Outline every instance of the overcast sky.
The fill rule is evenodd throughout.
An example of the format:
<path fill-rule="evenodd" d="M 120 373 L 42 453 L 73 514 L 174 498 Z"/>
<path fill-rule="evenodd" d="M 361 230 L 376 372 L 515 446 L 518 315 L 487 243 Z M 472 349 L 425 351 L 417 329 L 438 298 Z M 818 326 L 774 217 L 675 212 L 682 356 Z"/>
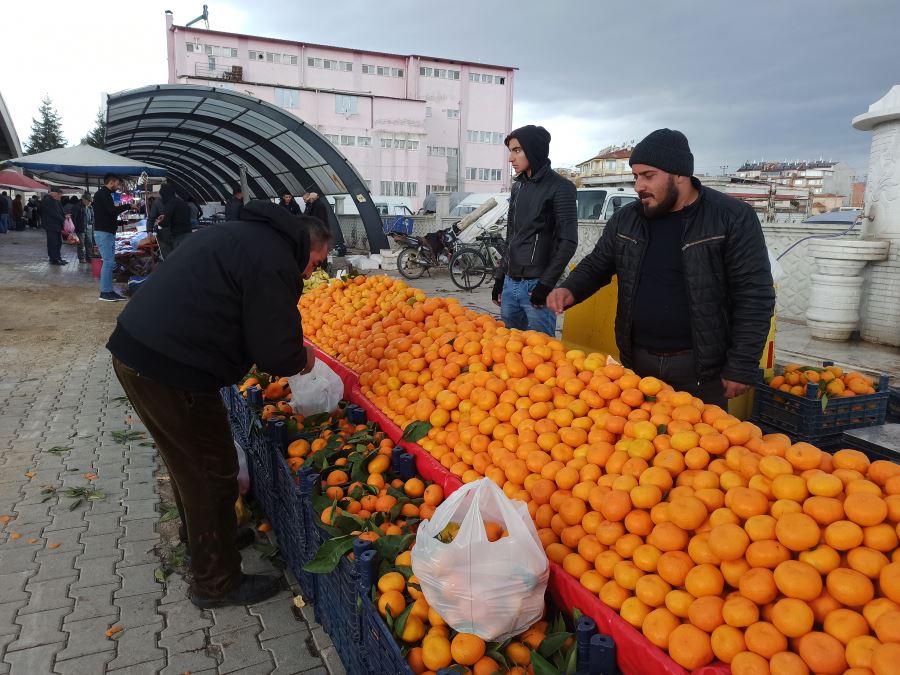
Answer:
<path fill-rule="evenodd" d="M 210 0 L 210 28 L 363 49 L 420 54 L 516 66 L 514 124 L 541 123 L 552 133 L 551 158 L 556 166 L 572 166 L 608 144 L 640 138 L 662 125 L 683 130 L 691 141 L 697 172 L 720 174 L 722 165 L 733 171 L 745 160 L 842 159 L 859 174 L 865 173 L 871 134 L 852 129 L 849 122 L 900 81 L 900 3 L 895 0 L 657 0 L 618 2 L 603 0 L 504 1 L 346 0 L 312 3 Z M 170 8 L 181 26 L 201 13 L 202 2 L 175 0 L 119 3 L 61 0 L 3 2 L 1 44 L 6 62 L 0 70 L 0 88 L 24 146 L 43 94 L 49 94 L 61 114 L 67 139 L 75 144 L 91 127 L 103 94 L 166 81 L 164 10 Z"/>

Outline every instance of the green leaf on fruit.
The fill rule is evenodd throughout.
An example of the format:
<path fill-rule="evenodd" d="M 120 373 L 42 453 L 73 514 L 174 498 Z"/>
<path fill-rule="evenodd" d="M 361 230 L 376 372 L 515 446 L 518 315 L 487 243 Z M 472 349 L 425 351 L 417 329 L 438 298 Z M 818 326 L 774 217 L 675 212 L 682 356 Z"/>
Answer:
<path fill-rule="evenodd" d="M 404 442 L 415 443 L 427 436 L 432 427 L 431 422 L 413 421 L 405 429 L 401 440 Z"/>
<path fill-rule="evenodd" d="M 336 568 L 343 556 L 353 549 L 356 536 L 347 534 L 327 540 L 321 544 L 313 559 L 302 567 L 304 571 L 312 573 L 330 573 Z"/>

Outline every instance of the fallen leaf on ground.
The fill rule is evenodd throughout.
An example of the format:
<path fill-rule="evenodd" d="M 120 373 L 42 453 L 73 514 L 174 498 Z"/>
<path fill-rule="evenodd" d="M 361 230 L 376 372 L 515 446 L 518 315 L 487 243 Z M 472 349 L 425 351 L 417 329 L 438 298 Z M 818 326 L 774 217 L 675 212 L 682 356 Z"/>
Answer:
<path fill-rule="evenodd" d="M 4 515 L 0 516 L 0 524 L 5 524 L 9 522 L 12 520 L 12 516 L 7 515 Z"/>
<path fill-rule="evenodd" d="M 112 637 L 124 629 L 120 626 L 113 626 L 106 630 L 104 635 L 108 638 Z"/>
<path fill-rule="evenodd" d="M 21 538 L 21 534 L 17 532 L 11 532 L 9 536 L 9 539 L 14 540 Z"/>
<path fill-rule="evenodd" d="M 35 473 L 34 471 L 29 471 L 24 473 L 25 476 L 30 478 L 34 477 Z"/>
<path fill-rule="evenodd" d="M 53 549 L 59 548 L 60 544 L 61 543 L 49 543 L 48 546 L 48 548 Z"/>
<path fill-rule="evenodd" d="M 34 544 L 38 542 L 39 540 L 36 538 L 30 538 L 26 541 L 30 544 Z"/>
<path fill-rule="evenodd" d="M 97 478 L 97 474 L 95 473 L 87 473 L 83 476 L 88 480 L 93 480 Z"/>

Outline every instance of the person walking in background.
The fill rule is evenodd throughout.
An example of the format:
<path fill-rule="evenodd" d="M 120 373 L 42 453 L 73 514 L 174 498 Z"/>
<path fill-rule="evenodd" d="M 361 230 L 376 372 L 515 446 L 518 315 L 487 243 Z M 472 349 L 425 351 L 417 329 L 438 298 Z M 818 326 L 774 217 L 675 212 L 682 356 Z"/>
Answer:
<path fill-rule="evenodd" d="M 189 217 L 192 230 L 199 226 L 199 221 L 202 216 L 202 210 L 195 200 L 193 196 L 188 195 L 184 200 L 188 207 Z"/>
<path fill-rule="evenodd" d="M 763 231 L 751 205 L 704 186 L 693 176 L 694 158 L 685 135 L 678 130 L 657 129 L 635 146 L 629 159 L 639 200 L 620 209 L 611 217 L 594 249 L 577 266 L 562 285 L 550 294 L 547 305 L 557 313 L 592 296 L 617 274 L 619 287 L 615 331 L 622 362 L 642 377 L 654 376 L 709 403 L 725 407 L 726 401 L 749 390 L 759 377 L 759 360 L 764 349 L 775 304 L 775 293 Z"/>
<path fill-rule="evenodd" d="M 146 230 L 148 232 L 157 232 L 157 222 L 159 218 L 163 213 L 164 203 L 161 194 L 157 193 L 152 193 L 147 199 L 149 205 L 148 212 Z"/>
<path fill-rule="evenodd" d="M 304 215 L 317 218 L 325 224 L 329 224 L 328 212 L 327 208 L 317 193 L 313 192 L 309 192 L 303 196 L 306 206 Z"/>
<path fill-rule="evenodd" d="M 541 126 L 528 125 L 511 132 L 504 140 L 509 152 L 509 162 L 517 175 L 512 186 L 508 219 L 508 249 L 497 272 L 492 293 L 492 301 L 501 308 L 501 317 L 507 327 L 521 330 L 532 329 L 555 337 L 556 315 L 545 307 L 548 294 L 552 291 L 576 250 L 578 235 L 575 185 L 552 170 L 549 155 L 550 133 Z"/>
<path fill-rule="evenodd" d="M 131 209 L 129 204 L 116 205 L 113 198 L 113 192 L 118 191 L 121 180 L 117 175 L 109 173 L 104 176 L 104 184 L 96 193 L 93 200 L 94 218 L 94 236 L 103 261 L 100 279 L 100 291 L 99 300 L 113 302 L 125 300 L 125 297 L 115 292 L 113 286 L 113 272 L 115 265 L 115 234 L 118 228 L 118 218 L 119 214 Z"/>
<path fill-rule="evenodd" d="M 33 196 L 29 201 L 30 201 L 32 208 L 30 222 L 30 227 L 37 229 L 41 229 L 41 203 L 37 196 Z"/>
<path fill-rule="evenodd" d="M 42 224 L 46 233 L 48 257 L 51 265 L 65 265 L 69 263 L 61 258 L 62 232 L 65 216 L 61 202 L 62 196 L 60 187 L 51 187 L 41 202 Z"/>
<path fill-rule="evenodd" d="M 162 186 L 160 191 L 164 204 L 163 212 L 157 221 L 157 238 L 160 248 L 160 254 L 163 260 L 167 259 L 178 246 L 191 231 L 191 218 L 190 205 L 177 195 L 175 188 L 172 184 L 167 183 Z"/>
<path fill-rule="evenodd" d="M 85 192 L 76 207 L 73 216 L 73 220 L 75 227 L 75 232 L 80 241 L 77 247 L 78 258 L 80 263 L 90 263 L 92 256 L 94 243 L 93 230 L 93 224 L 94 218 L 92 204 L 92 197 L 89 192 Z"/>
<path fill-rule="evenodd" d="M 0 233 L 7 233 L 10 225 L 10 219 L 11 203 L 7 201 L 7 194 L 4 190 L 0 196 Z"/>
<path fill-rule="evenodd" d="M 293 215 L 301 215 L 302 211 L 300 206 L 294 199 L 292 194 L 288 191 L 284 191 L 281 198 L 279 205 L 285 208 Z"/>
<path fill-rule="evenodd" d="M 16 230 L 20 231 L 25 229 L 24 218 L 24 206 L 21 194 L 17 194 L 12 203 L 12 211 L 13 221 L 12 225 Z"/>
<path fill-rule="evenodd" d="M 227 222 L 235 221 L 240 219 L 240 215 L 243 204 L 243 200 L 244 196 L 241 187 L 238 186 L 233 189 L 232 197 L 226 202 L 224 214 L 225 220 Z"/>

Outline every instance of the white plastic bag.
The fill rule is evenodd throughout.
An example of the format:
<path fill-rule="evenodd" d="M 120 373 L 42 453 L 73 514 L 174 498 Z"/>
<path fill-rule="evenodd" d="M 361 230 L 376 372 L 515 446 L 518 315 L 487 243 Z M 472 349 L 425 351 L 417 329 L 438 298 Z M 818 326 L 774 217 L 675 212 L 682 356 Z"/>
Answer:
<path fill-rule="evenodd" d="M 412 554 L 412 569 L 430 606 L 456 631 L 475 634 L 487 641 L 502 640 L 521 633 L 541 618 L 544 611 L 544 596 L 549 576 L 549 563 L 524 502 L 510 500 L 491 479 L 482 479 L 462 486 L 438 507 L 432 519 L 420 524 Z M 489 541 L 484 522 L 493 522 L 504 528 L 508 535 L 493 542 Z M 451 542 L 444 543 L 435 538 L 450 523 L 458 523 L 460 528 Z"/>
<path fill-rule="evenodd" d="M 234 443 L 239 465 L 238 479 L 239 489 L 239 494 L 244 495 L 249 491 L 250 485 L 249 471 L 244 450 L 240 444 L 235 439 Z"/>
<path fill-rule="evenodd" d="M 292 393 L 291 406 L 295 414 L 307 416 L 322 413 L 331 413 L 336 410 L 343 394 L 344 388 L 342 380 L 329 366 L 322 361 L 317 359 L 310 373 L 303 375 L 296 375 L 289 378 L 289 385 Z"/>

